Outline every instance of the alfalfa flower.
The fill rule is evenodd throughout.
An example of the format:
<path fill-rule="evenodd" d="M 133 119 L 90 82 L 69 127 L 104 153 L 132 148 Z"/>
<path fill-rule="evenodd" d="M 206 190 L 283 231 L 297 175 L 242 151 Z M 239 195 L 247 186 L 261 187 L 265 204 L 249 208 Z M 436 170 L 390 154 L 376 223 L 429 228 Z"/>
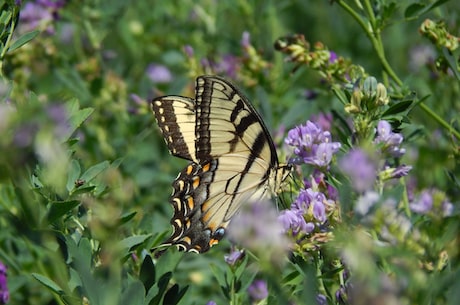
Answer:
<path fill-rule="evenodd" d="M 339 165 L 342 171 L 349 176 L 352 185 L 355 190 L 359 192 L 364 192 L 369 190 L 373 188 L 375 182 L 377 177 L 377 165 L 363 150 L 359 149 L 353 149 L 346 155 L 340 160 Z"/>
<path fill-rule="evenodd" d="M 250 297 L 253 301 L 260 301 L 268 297 L 268 292 L 267 283 L 263 280 L 256 280 L 249 286 L 248 290 L 248 293 Z"/>
<path fill-rule="evenodd" d="M 294 147 L 294 153 L 298 157 L 292 160 L 295 163 L 304 163 L 313 165 L 321 169 L 327 169 L 331 161 L 334 154 L 340 149 L 341 145 L 339 142 L 332 142 L 330 131 L 323 131 L 318 125 L 308 120 L 306 123 L 295 127 L 289 131 L 285 143 Z"/>
<path fill-rule="evenodd" d="M 374 143 L 382 145 L 381 150 L 384 153 L 386 153 L 393 157 L 400 157 L 405 153 L 405 149 L 400 147 L 403 140 L 403 136 L 401 134 L 392 132 L 391 125 L 386 120 L 382 120 L 378 122 L 377 129 L 377 136 L 374 141 Z"/>

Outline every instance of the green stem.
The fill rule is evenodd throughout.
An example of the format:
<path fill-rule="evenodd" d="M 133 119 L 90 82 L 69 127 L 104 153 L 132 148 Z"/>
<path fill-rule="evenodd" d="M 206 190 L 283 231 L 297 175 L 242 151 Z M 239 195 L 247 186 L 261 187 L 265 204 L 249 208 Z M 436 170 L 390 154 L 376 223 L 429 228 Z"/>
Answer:
<path fill-rule="evenodd" d="M 386 58 L 380 34 L 380 31 L 377 27 L 375 17 L 369 0 L 364 0 L 364 9 L 368 15 L 369 21 L 368 23 L 352 8 L 348 4 L 341 0 L 336 2 L 348 13 L 352 16 L 365 32 L 373 46 L 384 70 L 400 88 L 404 84 L 391 67 Z M 458 139 L 460 139 L 460 133 L 457 131 L 443 119 L 430 109 L 429 107 L 422 103 L 418 104 L 422 110 L 437 122 L 445 129 L 454 135 Z"/>
<path fill-rule="evenodd" d="M 433 111 L 427 106 L 423 103 L 420 103 L 419 106 L 422 110 L 437 122 L 444 128 L 449 132 L 455 136 L 456 138 L 460 140 L 460 132 L 456 130 L 448 123 Z"/>
<path fill-rule="evenodd" d="M 372 8 L 368 0 L 364 1 L 366 11 L 368 15 L 369 20 L 369 24 L 365 22 L 363 18 L 347 4 L 344 1 L 340 0 L 337 3 L 347 12 L 352 16 L 361 27 L 364 31 L 371 42 L 373 47 L 375 50 L 383 68 L 386 73 L 396 82 L 398 86 L 402 86 L 403 82 L 399 78 L 393 70 L 386 59 L 382 41 L 380 35 L 380 31 L 377 27 L 375 17 L 373 13 Z"/>
<path fill-rule="evenodd" d="M 6 29 L 4 30 L 9 30 L 9 32 L 6 40 L 1 53 L 0 56 L 0 77 L 4 78 L 3 71 L 3 60 L 9 48 L 11 40 L 13 36 L 14 29 L 16 28 L 16 17 L 19 13 L 18 6 L 14 5 L 13 10 L 11 16 L 11 22 L 10 26 Z"/>

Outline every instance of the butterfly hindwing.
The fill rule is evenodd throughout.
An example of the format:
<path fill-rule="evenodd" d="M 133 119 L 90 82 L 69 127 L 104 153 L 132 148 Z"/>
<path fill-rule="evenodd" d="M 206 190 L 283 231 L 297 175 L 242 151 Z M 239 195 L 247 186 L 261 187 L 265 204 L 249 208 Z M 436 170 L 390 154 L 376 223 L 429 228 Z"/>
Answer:
<path fill-rule="evenodd" d="M 195 163 L 191 163 L 181 172 L 173 183 L 173 192 L 170 201 L 174 208 L 174 215 L 171 221 L 174 231 L 170 238 L 164 244 L 177 245 L 181 250 L 201 252 L 207 251 L 212 244 L 218 242 L 223 236 L 223 232 L 217 228 L 211 228 L 201 220 L 203 216 L 202 209 L 202 205 L 208 197 L 210 183 L 213 181 L 216 172 L 217 160 L 214 160 L 201 166 Z"/>

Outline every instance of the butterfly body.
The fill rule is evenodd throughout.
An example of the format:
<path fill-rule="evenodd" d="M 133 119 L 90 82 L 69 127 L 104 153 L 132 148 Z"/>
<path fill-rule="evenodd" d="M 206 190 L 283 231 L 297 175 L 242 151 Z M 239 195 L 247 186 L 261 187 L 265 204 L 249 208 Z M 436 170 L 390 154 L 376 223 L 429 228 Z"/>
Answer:
<path fill-rule="evenodd" d="M 152 100 L 152 108 L 169 150 L 174 155 L 192 162 L 180 172 L 173 184 L 173 192 L 170 199 L 175 211 L 171 222 L 174 232 L 164 245 L 177 245 L 181 250 L 201 253 L 206 251 L 223 237 L 227 226 L 231 218 L 238 210 L 242 203 L 259 199 L 264 196 L 277 191 L 281 182 L 289 174 L 290 166 L 278 165 L 278 160 L 273 142 L 260 116 L 241 92 L 225 79 L 214 76 L 199 76 L 196 81 L 195 99 L 178 96 L 166 96 Z"/>

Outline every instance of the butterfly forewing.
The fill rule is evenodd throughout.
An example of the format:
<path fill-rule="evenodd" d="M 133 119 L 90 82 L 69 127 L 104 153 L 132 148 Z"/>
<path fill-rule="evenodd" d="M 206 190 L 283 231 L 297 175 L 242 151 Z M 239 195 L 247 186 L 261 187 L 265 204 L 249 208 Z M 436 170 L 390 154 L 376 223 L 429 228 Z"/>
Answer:
<path fill-rule="evenodd" d="M 196 124 L 195 103 L 194 99 L 178 96 L 168 96 L 159 98 L 152 101 L 152 108 L 158 124 L 161 130 L 166 143 L 171 154 L 191 161 L 196 161 L 195 144 L 195 128 Z"/>
<path fill-rule="evenodd" d="M 171 237 L 163 244 L 176 245 L 182 250 L 200 252 L 204 252 L 221 239 L 232 216 L 236 213 L 243 202 L 256 200 L 270 193 L 265 191 L 274 187 L 279 167 L 274 144 L 260 116 L 240 91 L 224 79 L 213 76 L 199 76 L 196 82 L 195 99 L 176 96 L 168 96 L 155 99 L 152 103 L 152 108 L 171 154 L 193 161 L 178 176 L 173 183 L 173 193 L 170 200 L 174 208 L 174 215 L 171 221 L 174 231 Z"/>

